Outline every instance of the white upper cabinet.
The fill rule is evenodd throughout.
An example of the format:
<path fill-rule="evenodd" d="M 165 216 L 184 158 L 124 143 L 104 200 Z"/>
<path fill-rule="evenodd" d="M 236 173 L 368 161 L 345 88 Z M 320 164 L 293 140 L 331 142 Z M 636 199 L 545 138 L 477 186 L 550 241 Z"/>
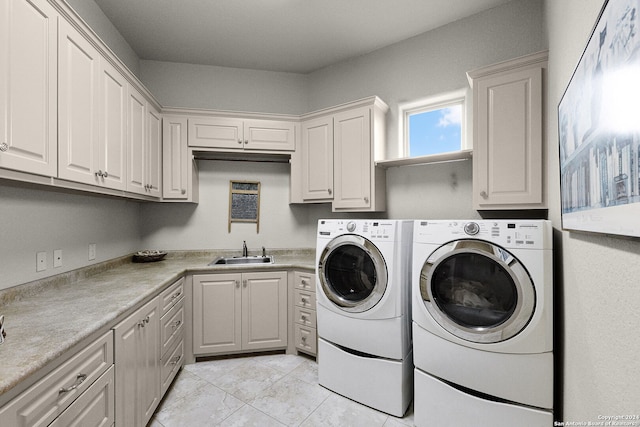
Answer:
<path fill-rule="evenodd" d="M 105 186 L 123 191 L 126 187 L 126 147 L 127 125 L 126 103 L 127 99 L 127 83 L 123 76 L 110 64 L 102 59 L 99 82 L 100 86 L 100 105 L 98 109 L 100 116 L 100 131 L 98 152 L 98 170 L 95 174 Z"/>
<path fill-rule="evenodd" d="M 542 52 L 498 64 L 468 73 L 469 80 L 473 88 L 474 122 L 473 185 L 473 205 L 475 209 L 539 209 L 547 207 L 543 188 L 543 136 L 542 125 L 544 86 L 544 72 L 547 62 L 547 52 Z"/>
<path fill-rule="evenodd" d="M 57 171 L 57 36 L 58 14 L 46 0 L 1 0 L 0 5 L 0 167 L 47 176 L 55 176 Z"/>
<path fill-rule="evenodd" d="M 162 162 L 162 120 L 159 111 L 134 87 L 130 85 L 127 99 L 128 123 L 127 191 L 154 197 L 161 197 L 162 172 L 161 168 Z"/>
<path fill-rule="evenodd" d="M 197 169 L 191 153 L 188 147 L 187 134 L 187 118 L 178 116 L 163 116 L 163 133 L 162 140 L 163 152 L 162 159 L 163 165 L 162 169 L 163 181 L 163 200 L 197 202 L 198 200 L 198 184 Z"/>
<path fill-rule="evenodd" d="M 370 108 L 364 107 L 355 110 L 339 113 L 334 116 L 334 162 L 335 192 L 333 204 L 334 210 L 349 209 L 359 209 L 368 210 L 371 205 L 371 171 L 374 166 L 371 150 Z"/>
<path fill-rule="evenodd" d="M 232 150 L 277 151 L 293 151 L 295 147 L 295 123 L 286 121 L 264 120 L 254 119 L 250 120 L 222 117 L 189 117 L 188 145 L 192 147 Z"/>
<path fill-rule="evenodd" d="M 59 138 L 58 146 L 59 152 L 59 178 L 91 184 L 97 183 L 100 177 L 94 174 L 98 169 L 99 110 L 98 112 L 100 65 L 100 52 L 66 21 L 61 20 L 59 34 Z"/>
<path fill-rule="evenodd" d="M 302 168 L 301 172 L 302 198 L 306 201 L 314 201 L 331 200 L 333 197 L 333 152 L 334 148 L 333 141 L 334 132 L 332 115 L 303 122 L 301 127 L 302 131 L 302 137 L 300 150 L 301 154 Z"/>
<path fill-rule="evenodd" d="M 127 83 L 121 73 L 107 61 L 89 41 L 66 21 L 60 23 L 59 42 L 59 162 L 58 177 L 77 182 L 102 186 L 123 191 L 126 185 L 125 175 L 126 133 L 126 105 Z"/>
<path fill-rule="evenodd" d="M 375 161 L 381 159 L 385 146 L 385 115 L 388 108 L 380 99 L 374 97 L 311 114 L 309 118 L 303 119 L 301 127 L 302 139 L 301 144 L 291 158 L 291 203 L 306 203 L 331 202 L 333 212 L 355 212 L 384 211 L 386 207 L 386 174 L 384 169 L 375 165 Z"/>

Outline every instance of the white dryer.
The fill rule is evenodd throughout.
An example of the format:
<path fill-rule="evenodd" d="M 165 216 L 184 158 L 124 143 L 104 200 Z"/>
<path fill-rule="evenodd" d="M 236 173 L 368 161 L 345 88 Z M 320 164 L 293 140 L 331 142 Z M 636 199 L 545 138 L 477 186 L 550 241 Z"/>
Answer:
<path fill-rule="evenodd" d="M 316 284 L 319 383 L 329 389 L 373 408 L 398 416 L 403 416 L 412 398 L 412 391 L 411 298 L 411 257 L 413 220 L 320 220 L 318 224 L 316 256 L 317 266 Z"/>
<path fill-rule="evenodd" d="M 550 221 L 536 220 L 415 221 L 413 244 L 413 332 L 415 376 L 415 421 L 417 426 L 455 426 L 459 425 L 528 426 L 550 425 L 553 421 L 553 294 L 552 265 L 552 229 Z"/>

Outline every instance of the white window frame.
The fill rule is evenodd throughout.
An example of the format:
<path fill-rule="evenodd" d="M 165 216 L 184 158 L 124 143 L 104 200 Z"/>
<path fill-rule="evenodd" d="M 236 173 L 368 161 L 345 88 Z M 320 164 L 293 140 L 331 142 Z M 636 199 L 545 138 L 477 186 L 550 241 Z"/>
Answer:
<path fill-rule="evenodd" d="M 410 157 L 409 152 L 409 116 L 420 113 L 444 108 L 454 105 L 462 105 L 461 131 L 461 149 L 453 152 L 461 152 L 471 150 L 472 146 L 469 129 L 470 129 L 471 110 L 470 93 L 470 89 L 461 89 L 459 90 L 440 94 L 409 102 L 399 104 L 399 134 L 398 138 L 399 144 L 398 150 L 401 158 L 427 158 L 431 156 L 438 156 L 439 154 L 415 157 Z"/>

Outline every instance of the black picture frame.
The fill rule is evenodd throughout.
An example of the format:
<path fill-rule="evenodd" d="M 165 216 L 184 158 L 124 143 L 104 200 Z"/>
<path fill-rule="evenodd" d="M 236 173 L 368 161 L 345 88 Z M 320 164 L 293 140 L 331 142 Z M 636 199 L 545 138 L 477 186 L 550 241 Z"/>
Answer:
<path fill-rule="evenodd" d="M 637 22 L 640 9 L 640 0 L 607 0 L 603 5 L 587 43 L 558 106 L 558 129 L 560 149 L 560 172 L 562 225 L 563 229 L 640 237 L 640 34 Z"/>

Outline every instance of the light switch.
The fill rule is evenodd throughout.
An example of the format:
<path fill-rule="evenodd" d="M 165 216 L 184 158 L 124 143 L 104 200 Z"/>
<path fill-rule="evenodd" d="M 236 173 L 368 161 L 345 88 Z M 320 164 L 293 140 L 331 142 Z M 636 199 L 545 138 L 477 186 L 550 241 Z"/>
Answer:
<path fill-rule="evenodd" d="M 62 250 L 60 249 L 56 250 L 54 250 L 53 257 L 54 255 L 53 266 L 55 268 L 62 267 L 63 263 L 62 262 Z"/>
<path fill-rule="evenodd" d="M 47 253 L 45 252 L 39 252 L 37 253 L 36 262 L 36 271 L 38 272 L 43 271 L 47 269 Z"/>

